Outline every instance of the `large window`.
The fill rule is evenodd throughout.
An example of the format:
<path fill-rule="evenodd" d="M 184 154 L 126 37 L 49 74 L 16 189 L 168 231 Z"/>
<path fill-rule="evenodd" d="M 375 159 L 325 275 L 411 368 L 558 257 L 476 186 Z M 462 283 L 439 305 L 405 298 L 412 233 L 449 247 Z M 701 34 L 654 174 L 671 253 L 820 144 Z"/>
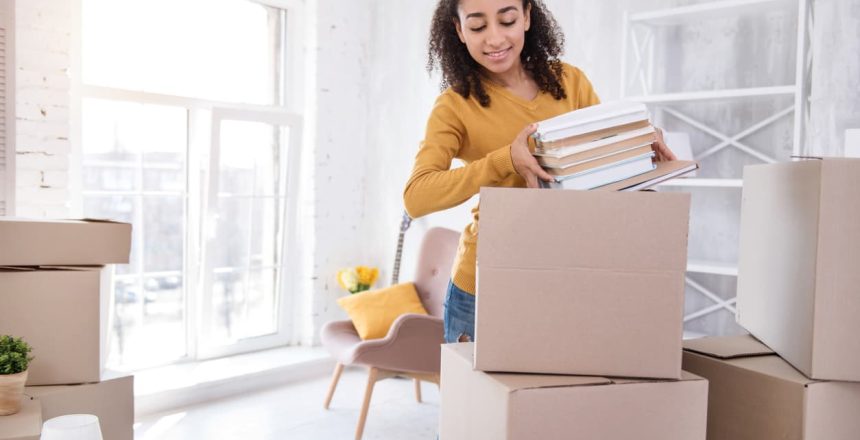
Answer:
<path fill-rule="evenodd" d="M 133 224 L 132 263 L 116 267 L 110 314 L 108 368 L 130 370 L 269 347 L 290 341 L 286 289 L 289 274 L 283 270 L 289 245 L 289 216 L 296 199 L 291 184 L 300 150 L 301 119 L 287 111 L 289 72 L 294 70 L 287 16 L 295 11 L 244 0 L 83 0 L 82 30 L 81 167 L 84 216 L 122 220 Z"/>

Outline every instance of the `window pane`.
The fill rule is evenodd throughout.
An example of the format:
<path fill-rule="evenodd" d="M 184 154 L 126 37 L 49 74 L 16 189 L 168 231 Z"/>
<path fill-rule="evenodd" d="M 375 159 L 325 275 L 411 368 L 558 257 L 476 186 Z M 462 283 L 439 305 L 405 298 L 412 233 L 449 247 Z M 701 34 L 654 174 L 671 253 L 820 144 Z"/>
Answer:
<path fill-rule="evenodd" d="M 117 280 L 116 284 L 113 332 L 109 352 L 108 367 L 120 370 L 132 370 L 165 364 L 186 356 L 185 296 L 182 276 L 177 274 L 163 277 L 144 277 L 142 284 L 138 277 Z"/>
<path fill-rule="evenodd" d="M 280 195 L 280 174 L 282 158 L 280 152 L 281 129 L 265 123 L 226 120 L 221 122 L 221 134 L 219 192 L 224 193 L 244 195 Z"/>
<path fill-rule="evenodd" d="M 211 324 L 210 343 L 219 345 L 237 340 L 240 336 L 237 326 L 237 320 L 241 321 L 241 305 L 244 299 L 247 282 L 247 271 L 234 271 L 223 273 L 215 273 L 212 290 L 212 309 L 209 314 Z"/>
<path fill-rule="evenodd" d="M 281 251 L 280 246 L 279 227 L 284 199 L 266 198 L 255 198 L 253 202 L 253 212 L 251 218 L 251 226 L 254 232 L 251 236 L 251 259 L 250 263 L 252 268 L 275 266 L 278 262 Z"/>
<path fill-rule="evenodd" d="M 216 234 L 217 240 L 214 241 L 210 250 L 213 260 L 213 268 L 247 268 L 249 262 L 248 258 L 251 233 L 251 209 L 252 203 L 251 199 L 243 198 L 219 197 L 217 230 Z"/>
<path fill-rule="evenodd" d="M 280 43 L 280 15 L 278 10 L 243 0 L 82 0 L 82 73 L 84 83 L 135 90 L 232 102 L 243 102 L 268 105 L 276 104 Z"/>
<path fill-rule="evenodd" d="M 84 216 L 88 218 L 110 219 L 133 224 L 139 207 L 137 197 L 131 196 L 95 196 L 85 195 L 83 201 L 83 208 Z M 132 232 L 132 244 L 129 264 L 122 264 L 116 265 L 116 273 L 121 274 L 136 273 L 141 269 L 140 264 L 139 251 L 141 244 L 138 239 L 139 234 Z"/>
<path fill-rule="evenodd" d="M 277 331 L 277 270 L 262 270 L 260 271 L 239 271 L 227 273 L 216 273 L 213 288 L 213 311 L 211 315 L 212 343 L 222 345 L 234 342 L 241 339 L 271 334 Z"/>
<path fill-rule="evenodd" d="M 82 105 L 82 119 L 83 179 L 85 191 L 127 191 L 136 190 L 185 192 L 185 154 L 187 142 L 187 112 L 184 108 L 95 99 L 84 99 Z M 139 183 L 141 168 L 144 166 L 143 183 Z"/>
<path fill-rule="evenodd" d="M 146 272 L 182 271 L 183 267 L 184 243 L 184 199 L 180 197 L 143 197 L 143 211 L 144 259 Z"/>
<path fill-rule="evenodd" d="M 242 333 L 244 337 L 258 336 L 277 332 L 277 309 L 278 287 L 277 270 L 269 269 L 267 270 L 250 271 L 248 278 L 248 289 L 243 310 L 244 314 Z"/>
<path fill-rule="evenodd" d="M 161 151 L 146 152 L 143 156 L 143 189 L 149 191 L 159 191 L 184 192 L 186 187 L 186 170 L 184 144 L 165 142 L 154 146 Z M 178 147 L 182 149 L 169 151 Z"/>

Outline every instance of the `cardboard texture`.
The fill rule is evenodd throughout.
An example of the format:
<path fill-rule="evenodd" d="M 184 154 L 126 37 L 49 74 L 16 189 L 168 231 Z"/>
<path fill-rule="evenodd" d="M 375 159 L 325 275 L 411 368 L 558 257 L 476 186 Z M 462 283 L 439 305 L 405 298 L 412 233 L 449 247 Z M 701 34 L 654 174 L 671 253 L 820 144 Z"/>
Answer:
<path fill-rule="evenodd" d="M 472 370 L 473 343 L 442 345 L 440 440 L 596 439 L 691 440 L 705 439 L 707 404 L 707 380 L 684 372 L 682 381 L 658 381 L 615 379 L 601 377 L 492 373 Z"/>
<path fill-rule="evenodd" d="M 98 383 L 78 385 L 60 386 L 47 386 L 27 387 L 24 392 L 39 399 L 42 405 L 42 418 L 46 420 L 63 415 L 84 413 L 96 415 L 99 419 L 104 440 L 133 440 L 134 405 L 133 384 L 133 376 L 127 376 Z"/>
<path fill-rule="evenodd" d="M 116 263 L 128 263 L 131 244 L 131 224 L 97 220 L 37 220 L 9 217 L 1 217 L 0 222 L 0 266 L 57 265 L 100 265 Z"/>
<path fill-rule="evenodd" d="M 860 383 L 846 382 L 819 382 L 807 378 L 758 341 L 748 336 L 703 338 L 684 342 L 684 369 L 707 379 L 710 384 L 708 408 L 708 440 L 856 440 L 860 435 Z"/>
<path fill-rule="evenodd" d="M 811 378 L 826 380 L 860 381 L 860 319 L 860 236 L 860 159 L 826 159 L 746 167 L 744 171 L 738 285 L 738 322 L 787 361 Z"/>
<path fill-rule="evenodd" d="M 486 371 L 567 374 L 678 379 L 681 375 L 681 347 L 688 222 L 690 198 L 688 194 L 622 193 L 484 188 L 481 193 L 481 223 L 478 243 L 475 368 Z"/>
<path fill-rule="evenodd" d="M 101 267 L 81 267 L 73 269 L 50 269 L 26 270 L 0 269 L 0 334 L 9 334 L 21 337 L 33 347 L 32 354 L 35 358 L 30 365 L 27 385 L 73 384 L 98 381 L 101 375 L 100 362 L 99 306 Z"/>
<path fill-rule="evenodd" d="M 41 432 L 42 422 L 42 411 L 40 402 L 35 399 L 25 398 L 20 412 L 16 414 L 8 416 L 0 416 L 0 440 L 39 440 Z"/>

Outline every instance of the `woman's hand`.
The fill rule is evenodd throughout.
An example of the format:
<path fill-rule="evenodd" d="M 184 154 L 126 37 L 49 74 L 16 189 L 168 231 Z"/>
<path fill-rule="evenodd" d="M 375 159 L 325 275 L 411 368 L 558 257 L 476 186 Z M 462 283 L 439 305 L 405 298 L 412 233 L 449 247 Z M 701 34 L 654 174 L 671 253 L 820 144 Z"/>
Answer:
<path fill-rule="evenodd" d="M 537 161 L 531 153 L 528 146 L 528 139 L 537 129 L 537 124 L 531 124 L 520 132 L 511 145 L 511 157 L 514 168 L 517 173 L 525 179 L 528 188 L 538 188 L 538 178 L 549 183 L 555 179 L 540 167 Z"/>
<path fill-rule="evenodd" d="M 677 160 L 677 158 L 675 155 L 668 147 L 665 143 L 662 130 L 659 128 L 655 127 L 656 135 L 656 141 L 652 144 L 652 148 L 655 153 L 655 157 L 657 162 L 661 162 Z"/>

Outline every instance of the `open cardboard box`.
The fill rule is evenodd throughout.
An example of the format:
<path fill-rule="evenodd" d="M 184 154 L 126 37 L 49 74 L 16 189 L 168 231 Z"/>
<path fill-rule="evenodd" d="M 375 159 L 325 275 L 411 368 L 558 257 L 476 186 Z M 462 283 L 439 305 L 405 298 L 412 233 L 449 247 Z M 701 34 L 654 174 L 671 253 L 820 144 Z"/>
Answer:
<path fill-rule="evenodd" d="M 477 256 L 477 282 L 475 368 L 485 371 L 567 374 L 677 379 L 681 378 L 681 351 L 690 195 L 678 193 L 630 193 L 526 189 L 483 188 L 481 192 L 481 214 Z"/>
<path fill-rule="evenodd" d="M 10 217 L 0 217 L 0 266 L 75 265 L 99 265 L 129 262 L 131 242 L 131 224 L 102 220 L 45 220 Z"/>
<path fill-rule="evenodd" d="M 860 436 L 860 383 L 842 382 L 820 382 L 805 377 L 766 346 L 748 335 L 732 337 L 713 337 L 685 341 L 683 366 L 685 370 L 707 378 L 710 384 L 708 408 L 708 440 L 755 440 L 774 439 L 797 440 L 857 440 Z"/>
<path fill-rule="evenodd" d="M 751 166 L 745 167 L 742 203 L 739 266 L 737 293 L 738 322 L 752 334 L 809 377 L 825 380 L 860 381 L 860 260 L 860 159 L 832 159 Z"/>
<path fill-rule="evenodd" d="M 444 440 L 621 439 L 654 440 L 705 440 L 708 385 L 706 379 L 684 372 L 680 381 L 633 380 L 578 376 L 492 373 L 472 369 L 473 343 L 442 345 L 440 438 Z"/>

